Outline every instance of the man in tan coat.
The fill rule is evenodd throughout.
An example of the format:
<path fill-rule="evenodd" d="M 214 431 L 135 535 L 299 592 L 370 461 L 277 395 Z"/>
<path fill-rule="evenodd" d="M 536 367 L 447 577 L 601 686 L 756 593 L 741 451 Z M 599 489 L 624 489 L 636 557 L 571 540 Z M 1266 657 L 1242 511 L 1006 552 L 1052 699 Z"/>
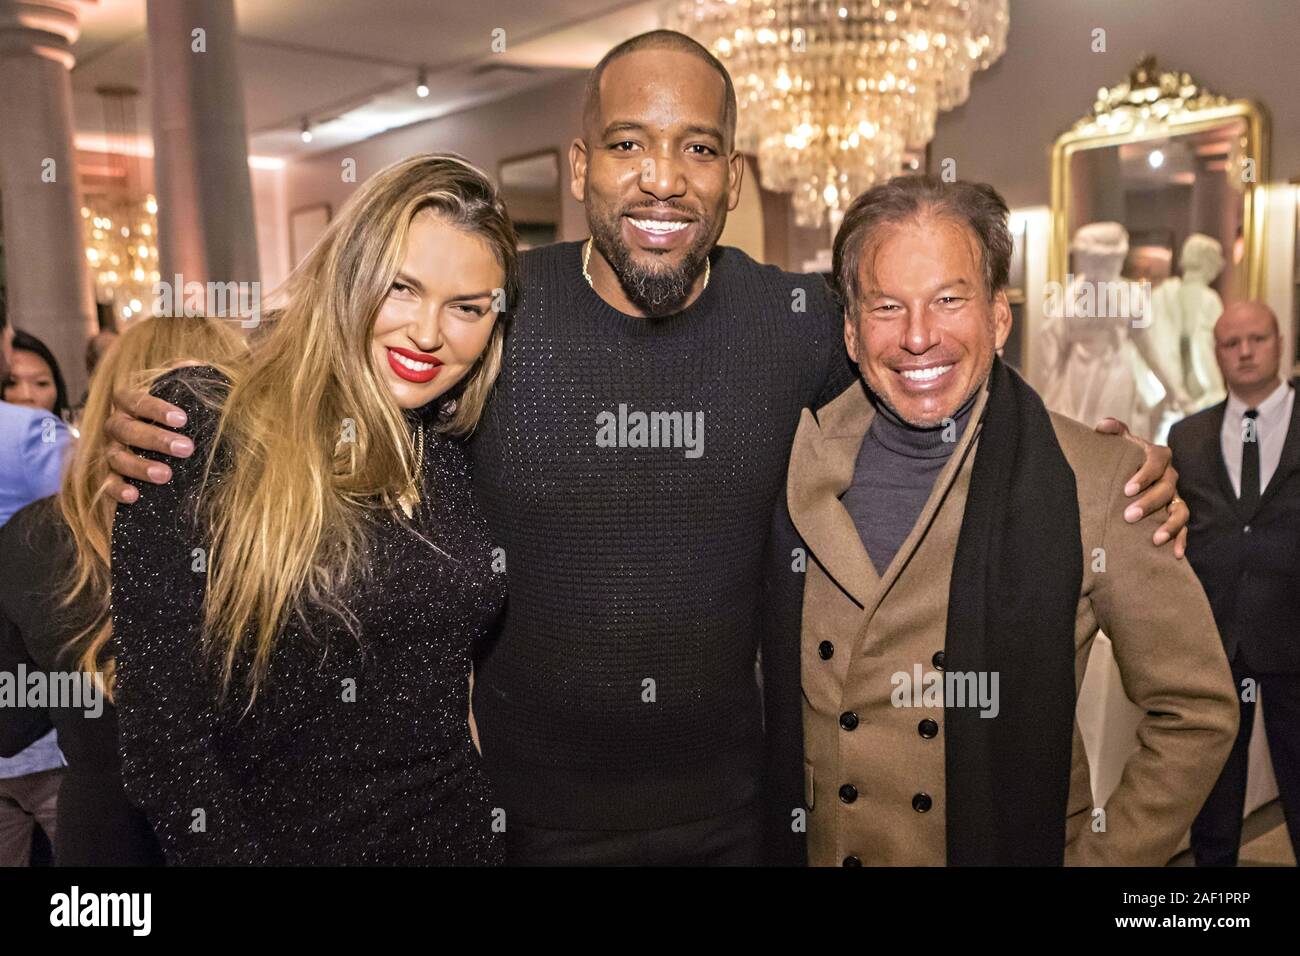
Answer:
<path fill-rule="evenodd" d="M 1143 459 L 1135 445 L 1047 411 L 1035 393 L 996 357 L 1012 327 L 1005 289 L 1011 248 L 1005 203 L 991 187 L 902 176 L 862 194 L 847 214 L 834 243 L 835 282 L 845 308 L 845 340 L 863 378 L 816 415 L 805 409 L 793 448 L 787 488 L 788 513 L 799 540 L 789 573 L 803 576 L 801 640 L 808 854 L 814 865 L 1165 865 L 1176 850 L 1228 755 L 1239 719 L 1230 674 L 1205 595 L 1188 564 L 1150 542 L 1159 520 L 1125 521 L 1125 481 Z M 1098 630 L 1109 635 L 1128 696 L 1144 710 L 1136 750 L 1105 807 L 1093 807 L 1088 763 L 1074 714 L 1076 696 Z"/>

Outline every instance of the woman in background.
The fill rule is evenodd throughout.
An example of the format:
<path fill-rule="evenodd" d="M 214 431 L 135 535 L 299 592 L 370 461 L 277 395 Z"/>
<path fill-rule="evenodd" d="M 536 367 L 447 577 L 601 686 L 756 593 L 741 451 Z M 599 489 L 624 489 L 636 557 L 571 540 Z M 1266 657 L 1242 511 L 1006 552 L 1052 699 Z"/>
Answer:
<path fill-rule="evenodd" d="M 64 380 L 57 361 L 49 349 L 39 338 L 15 329 L 13 341 L 13 355 L 9 374 L 4 383 L 3 401 L 50 412 L 57 415 L 66 422 L 71 421 L 71 408 Z"/>
<path fill-rule="evenodd" d="M 159 864 L 163 858 L 147 821 L 126 799 L 121 780 L 116 716 L 112 703 L 114 662 L 110 644 L 109 545 L 115 502 L 102 493 L 105 475 L 103 422 L 111 411 L 113 390 L 133 386 L 182 360 L 199 360 L 225 369 L 234 366 L 247 351 L 238 332 L 217 320 L 156 318 L 134 321 L 105 357 L 92 382 L 83 419 L 84 430 L 65 471 L 60 494 L 36 502 L 18 511 L 0 532 L 0 672 L 82 673 L 77 688 L 82 706 L 53 707 L 38 717 L 55 727 L 67 764 L 59 790 L 54 845 L 56 866 Z M 11 756 L 31 742 L 33 711 L 21 708 L 0 708 L 0 756 Z"/>
<path fill-rule="evenodd" d="M 113 606 L 124 782 L 155 828 L 170 864 L 496 864 L 502 856 L 490 794 L 468 723 L 471 643 L 486 631 L 504 604 L 504 580 L 494 572 L 487 527 L 473 499 L 461 438 L 474 428 L 501 365 L 504 324 L 497 315 L 513 299 L 517 282 L 515 233 L 495 189 L 483 173 L 454 156 L 423 155 L 391 165 L 361 186 L 293 275 L 246 371 L 188 368 L 158 381 L 154 394 L 184 409 L 194 454 L 170 461 L 175 477 L 165 486 L 144 488 L 136 504 L 119 508 L 113 534 Z"/>

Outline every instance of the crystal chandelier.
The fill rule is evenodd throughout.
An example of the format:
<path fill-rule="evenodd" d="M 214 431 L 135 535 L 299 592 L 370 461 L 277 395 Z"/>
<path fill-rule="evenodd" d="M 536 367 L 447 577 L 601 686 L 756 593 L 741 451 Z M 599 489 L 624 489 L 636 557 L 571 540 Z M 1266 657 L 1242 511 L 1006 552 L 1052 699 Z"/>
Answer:
<path fill-rule="evenodd" d="M 97 302 L 110 306 L 116 322 L 125 322 L 151 312 L 153 284 L 159 280 L 157 241 L 156 200 L 151 194 L 140 201 L 113 201 L 100 196 L 90 200 L 97 207 L 83 206 L 81 210 L 87 261 L 94 279 Z"/>
<path fill-rule="evenodd" d="M 135 100 L 139 93 L 132 87 L 103 86 L 96 89 L 104 109 L 105 155 L 114 172 L 114 185 L 97 192 L 87 191 L 81 213 L 87 262 L 94 280 L 97 302 L 110 307 L 116 325 L 151 313 L 153 284 L 159 280 L 157 238 L 157 199 L 143 190 L 139 156 L 136 147 Z"/>
<path fill-rule="evenodd" d="M 739 101 L 737 148 L 757 155 L 764 188 L 790 193 L 799 225 L 822 226 L 829 211 L 842 214 L 854 197 L 877 182 L 900 173 L 907 150 L 922 148 L 933 138 L 937 113 L 962 104 L 968 97 L 972 72 L 988 67 L 1004 53 L 1009 19 L 1007 0 L 679 0 L 669 24 L 710 48 L 731 72 Z"/>

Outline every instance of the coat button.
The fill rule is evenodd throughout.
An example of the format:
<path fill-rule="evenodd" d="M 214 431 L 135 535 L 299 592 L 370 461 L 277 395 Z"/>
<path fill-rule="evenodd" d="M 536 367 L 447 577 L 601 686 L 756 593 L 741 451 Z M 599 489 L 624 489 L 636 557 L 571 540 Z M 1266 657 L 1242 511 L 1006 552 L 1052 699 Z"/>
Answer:
<path fill-rule="evenodd" d="M 844 784 L 839 789 L 839 797 L 841 801 L 847 804 L 853 803 L 858 798 L 858 792 L 855 786 L 851 784 Z"/>
<path fill-rule="evenodd" d="M 925 793 L 917 793 L 912 799 L 912 806 L 915 811 L 919 813 L 924 813 L 930 810 L 933 802 L 931 796 Z"/>
<path fill-rule="evenodd" d="M 935 669 L 942 671 L 944 670 L 945 658 L 945 652 L 941 650 L 934 653 L 932 657 L 932 663 Z"/>
<path fill-rule="evenodd" d="M 834 646 L 829 640 L 823 640 L 818 646 L 818 654 L 822 660 L 828 660 L 834 655 Z"/>
<path fill-rule="evenodd" d="M 839 722 L 842 729 L 846 731 L 852 731 L 856 729 L 859 724 L 859 719 L 855 712 L 845 712 L 840 715 Z"/>
<path fill-rule="evenodd" d="M 929 739 L 936 737 L 939 731 L 939 725 L 934 719 L 926 718 L 919 722 L 918 727 L 918 732 L 922 738 Z"/>
<path fill-rule="evenodd" d="M 842 865 L 844 867 L 861 867 L 862 865 L 861 860 L 855 855 L 851 855 L 844 858 Z"/>

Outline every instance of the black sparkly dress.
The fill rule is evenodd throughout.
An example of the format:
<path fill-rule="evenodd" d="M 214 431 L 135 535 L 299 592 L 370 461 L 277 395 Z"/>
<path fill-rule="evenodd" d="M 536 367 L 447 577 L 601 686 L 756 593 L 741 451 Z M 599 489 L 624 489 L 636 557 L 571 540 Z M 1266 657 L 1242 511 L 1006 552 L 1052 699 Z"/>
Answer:
<path fill-rule="evenodd" d="M 501 863 L 500 819 L 467 723 L 471 645 L 498 616 L 505 598 L 504 575 L 494 573 L 488 529 L 472 497 L 468 464 L 458 443 L 436 434 L 426 418 L 422 497 L 408 529 L 388 515 L 374 517 L 366 572 L 344 600 L 360 627 L 356 637 L 331 615 L 308 613 L 309 629 L 295 620 L 277 639 L 266 678 L 252 707 L 237 677 L 226 700 L 219 702 L 214 667 L 205 663 L 199 649 L 208 536 L 196 515 L 203 469 L 218 417 L 196 397 L 192 383 L 217 374 L 209 369 L 183 369 L 160 379 L 153 392 L 185 410 L 196 451 L 189 459 L 166 459 L 175 471 L 171 484 L 143 487 L 137 504 L 117 508 L 112 545 L 112 595 L 122 767 L 126 790 L 154 827 L 170 864 L 487 865 Z M 212 480 L 219 481 L 224 459 L 219 451 Z"/>

